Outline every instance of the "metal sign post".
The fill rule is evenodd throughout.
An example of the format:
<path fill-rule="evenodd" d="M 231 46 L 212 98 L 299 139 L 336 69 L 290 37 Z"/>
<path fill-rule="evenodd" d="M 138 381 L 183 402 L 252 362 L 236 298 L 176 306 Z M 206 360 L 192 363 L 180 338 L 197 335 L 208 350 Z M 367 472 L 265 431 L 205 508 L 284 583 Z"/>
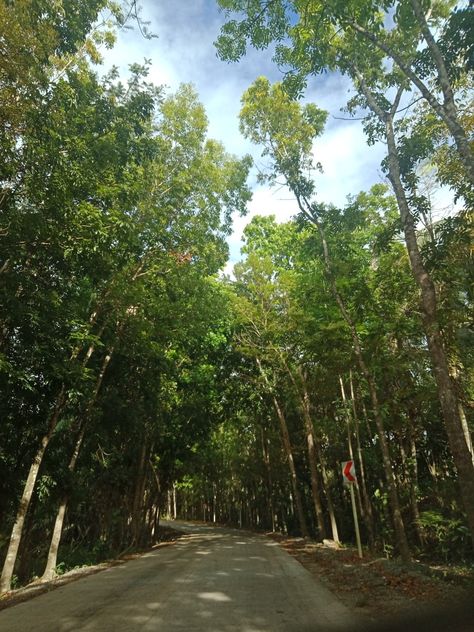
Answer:
<path fill-rule="evenodd" d="M 354 486 L 357 480 L 355 473 L 355 465 L 353 460 L 342 463 L 342 472 L 344 485 L 348 485 L 350 489 L 351 500 L 353 515 L 355 530 L 357 544 L 359 557 L 363 558 L 358 518 L 358 517 L 355 499 Z"/>

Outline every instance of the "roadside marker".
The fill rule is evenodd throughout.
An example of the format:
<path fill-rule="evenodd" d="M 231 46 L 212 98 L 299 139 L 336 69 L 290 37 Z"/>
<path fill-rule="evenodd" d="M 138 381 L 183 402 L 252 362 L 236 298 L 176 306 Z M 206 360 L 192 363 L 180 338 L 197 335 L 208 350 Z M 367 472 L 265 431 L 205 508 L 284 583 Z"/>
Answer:
<path fill-rule="evenodd" d="M 356 538 L 359 557 L 363 558 L 357 510 L 355 500 L 354 486 L 357 482 L 355 471 L 355 465 L 353 459 L 342 463 L 342 468 L 343 482 L 345 486 L 349 486 L 350 492 Z"/>

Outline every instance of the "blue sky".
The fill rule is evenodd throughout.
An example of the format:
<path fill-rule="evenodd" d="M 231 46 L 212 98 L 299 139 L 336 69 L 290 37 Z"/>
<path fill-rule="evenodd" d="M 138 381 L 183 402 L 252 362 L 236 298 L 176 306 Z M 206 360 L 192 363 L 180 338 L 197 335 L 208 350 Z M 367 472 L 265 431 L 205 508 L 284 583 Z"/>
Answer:
<path fill-rule="evenodd" d="M 142 0 L 142 18 L 150 22 L 149 29 L 158 37 L 147 41 L 137 29 L 121 31 L 113 51 L 103 51 L 105 66 L 116 65 L 125 73 L 129 63 L 140 62 L 145 58 L 152 60 L 150 79 L 160 85 L 166 84 L 173 91 L 181 82 L 193 83 L 205 107 L 209 121 L 209 136 L 222 141 L 228 151 L 238 155 L 249 153 L 259 162 L 259 150 L 243 139 L 238 130 L 238 115 L 241 95 L 257 76 L 264 75 L 274 82 L 281 78 L 271 59 L 271 52 L 249 50 L 247 55 L 240 63 L 228 64 L 218 59 L 213 45 L 224 19 L 214 0 Z M 328 74 L 314 80 L 306 97 L 329 112 L 326 133 L 314 144 L 315 158 L 322 163 L 324 173 L 317 176 L 317 195 L 320 201 L 343 205 L 347 196 L 369 188 L 372 184 L 383 181 L 380 164 L 384 154 L 384 146 L 367 147 L 359 121 L 344 121 L 333 118 L 343 116 L 339 110 L 347 100 L 350 86 L 344 77 L 334 74 Z M 226 271 L 239 259 L 240 241 L 243 228 L 254 214 L 274 214 L 280 221 L 285 221 L 297 211 L 290 193 L 284 189 L 270 189 L 256 183 L 254 172 L 251 181 L 254 192 L 248 215 L 243 218 L 235 218 L 233 234 L 229 241 L 230 261 Z"/>

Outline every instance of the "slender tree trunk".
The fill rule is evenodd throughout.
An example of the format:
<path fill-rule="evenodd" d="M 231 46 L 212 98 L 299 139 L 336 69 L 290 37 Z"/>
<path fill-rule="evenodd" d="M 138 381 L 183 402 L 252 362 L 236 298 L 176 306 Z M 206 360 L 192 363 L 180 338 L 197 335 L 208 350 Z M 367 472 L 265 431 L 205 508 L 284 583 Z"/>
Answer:
<path fill-rule="evenodd" d="M 474 541 L 474 469 L 472 456 L 466 442 L 462 421 L 459 414 L 459 403 L 450 375 L 448 361 L 437 313 L 437 299 L 435 285 L 424 266 L 418 246 L 414 220 L 409 208 L 401 180 L 398 155 L 395 140 L 392 116 L 385 116 L 388 151 L 388 161 L 390 177 L 399 208 L 412 271 L 415 279 L 420 289 L 423 326 L 426 336 L 446 430 L 451 451 L 458 474 L 461 494 L 472 538 Z"/>
<path fill-rule="evenodd" d="M 352 338 L 354 351 L 362 374 L 367 382 L 382 455 L 383 466 L 386 479 L 389 499 L 397 546 L 402 559 L 406 562 L 410 561 L 411 557 L 402 516 L 396 484 L 392 466 L 391 458 L 374 380 L 366 364 L 362 351 L 360 339 L 354 322 L 337 287 L 332 268 L 332 263 L 324 230 L 309 201 L 303 196 L 299 195 L 298 191 L 291 187 L 296 196 L 298 206 L 305 216 L 311 221 L 318 231 L 321 239 L 326 274 L 333 296 L 348 327 Z"/>
<path fill-rule="evenodd" d="M 9 590 L 20 543 L 26 515 L 29 507 L 39 471 L 45 452 L 54 433 L 61 413 L 65 406 L 67 401 L 67 393 L 63 384 L 52 414 L 50 420 L 47 433 L 42 437 L 39 447 L 29 471 L 20 502 L 15 522 L 13 527 L 0 581 L 0 594 Z M 90 359 L 95 350 L 95 345 L 93 342 L 89 347 L 81 363 L 83 367 L 87 366 Z M 81 350 L 81 346 L 77 346 L 72 352 L 69 359 L 72 363 L 77 358 Z M 97 312 L 94 312 L 90 318 L 91 325 L 95 324 L 97 319 Z M 100 331 L 101 334 L 104 330 L 105 324 Z"/>
<path fill-rule="evenodd" d="M 464 436 L 467 446 L 472 458 L 474 467 L 474 452 L 471 434 L 462 402 L 462 386 L 460 382 L 460 376 L 458 368 L 455 364 L 451 364 L 450 369 L 450 375 L 457 393 L 458 401 L 458 409 Z"/>
<path fill-rule="evenodd" d="M 143 493 L 146 480 L 146 469 L 145 464 L 147 461 L 147 453 L 148 447 L 146 441 L 143 440 L 140 453 L 135 484 L 135 488 L 132 509 L 132 545 L 139 546 L 139 535 L 141 523 L 141 510 L 143 502 Z"/>
<path fill-rule="evenodd" d="M 420 25 L 422 33 L 437 70 L 438 82 L 443 94 L 444 102 L 442 105 L 445 115 L 445 121 L 455 141 L 456 146 L 461 159 L 471 183 L 474 184 L 474 159 L 466 132 L 460 123 L 449 75 L 442 53 L 428 25 L 422 5 L 419 0 L 410 0 L 416 19 Z"/>
<path fill-rule="evenodd" d="M 349 407 L 345 392 L 344 383 L 341 376 L 339 376 L 339 380 L 342 398 L 344 406 L 346 420 L 348 443 L 348 447 L 350 458 L 355 464 L 352 435 L 351 422 L 351 416 Z M 359 484 L 359 475 L 357 475 L 357 479 L 355 485 L 356 496 L 359 513 L 362 517 L 365 525 L 368 522 L 365 509 L 365 506 L 362 501 L 361 492 Z"/>
<path fill-rule="evenodd" d="M 309 409 L 310 405 L 309 400 L 309 396 L 306 387 L 303 382 L 304 389 L 302 402 L 308 453 L 308 458 L 310 467 L 311 485 L 313 503 L 317 520 L 318 530 L 318 536 L 322 539 L 327 537 L 324 519 L 324 514 L 321 500 L 320 487 L 317 466 L 318 458 L 316 448 L 316 443 L 313 425 Z"/>
<path fill-rule="evenodd" d="M 33 493 L 38 474 L 45 452 L 57 425 L 61 413 L 65 405 L 67 400 L 64 386 L 63 386 L 56 402 L 53 412 L 51 416 L 47 433 L 43 436 L 29 471 L 13 527 L 0 581 L 0 595 L 10 590 L 11 581 L 13 574 L 26 517 Z"/>
<path fill-rule="evenodd" d="M 74 471 L 80 451 L 91 411 L 95 403 L 103 381 L 104 376 L 111 360 L 115 348 L 112 346 L 105 355 L 102 364 L 101 369 L 97 378 L 93 394 L 87 406 L 78 436 L 68 467 L 70 474 Z M 50 581 L 54 576 L 57 563 L 57 556 L 62 533 L 67 504 L 69 499 L 67 493 L 62 499 L 57 514 L 54 526 L 49 550 L 45 570 L 42 577 L 42 581 Z M 91 353 L 87 356 L 90 358 Z"/>
<path fill-rule="evenodd" d="M 269 443 L 268 439 L 265 435 L 264 429 L 261 427 L 261 435 L 263 459 L 265 468 L 265 484 L 267 504 L 272 532 L 275 532 L 275 509 L 273 499 L 273 485 L 270 458 Z"/>
<path fill-rule="evenodd" d="M 474 467 L 474 451 L 473 446 L 472 439 L 466 416 L 464 409 L 462 405 L 461 401 L 459 401 L 458 406 L 459 414 L 461 421 L 463 432 L 465 438 L 466 444 L 471 455 L 473 462 Z"/>
<path fill-rule="evenodd" d="M 316 453 L 314 435 L 312 431 L 308 426 L 308 422 L 306 420 L 306 434 L 308 454 L 308 458 L 310 466 L 311 486 L 313 503 L 317 521 L 319 538 L 322 539 L 327 537 L 326 529 L 324 521 L 324 514 L 321 500 L 320 489 L 316 464 Z"/>
<path fill-rule="evenodd" d="M 418 501 L 419 488 L 418 469 L 418 458 L 415 437 L 415 433 L 414 414 L 410 409 L 408 412 L 408 422 L 407 426 L 410 451 L 410 499 L 412 510 L 415 530 L 420 544 L 423 545 L 425 541 L 423 530 L 421 523 Z"/>
<path fill-rule="evenodd" d="M 458 473 L 461 495 L 467 516 L 471 537 L 474 541 L 474 468 L 471 454 L 467 446 L 460 416 L 457 396 L 450 375 L 446 351 L 437 313 L 437 299 L 435 286 L 423 263 L 418 245 L 414 219 L 409 207 L 401 179 L 400 165 L 393 126 L 393 121 L 403 90 L 399 90 L 389 113 L 382 110 L 360 73 L 354 68 L 361 89 L 365 96 L 369 107 L 385 125 L 385 135 L 387 140 L 389 177 L 397 200 L 411 267 L 414 278 L 420 289 L 422 319 L 424 330 L 426 335 L 440 403 L 451 452 Z"/>
<path fill-rule="evenodd" d="M 364 510 L 364 517 L 368 535 L 369 546 L 373 551 L 375 544 L 375 538 L 374 521 L 372 507 L 367 489 L 365 467 L 360 440 L 359 423 L 355 400 L 355 394 L 353 384 L 352 371 L 350 371 L 350 387 L 352 407 L 352 413 L 354 421 L 359 469 Z"/>
<path fill-rule="evenodd" d="M 330 521 L 331 527 L 332 537 L 335 542 L 339 542 L 339 537 L 336 517 L 332 500 L 332 496 L 329 479 L 327 472 L 325 463 L 321 447 L 317 442 L 316 447 L 319 461 L 321 465 L 322 478 L 323 482 L 323 486 L 327 502 Z"/>
<path fill-rule="evenodd" d="M 308 461 L 310 469 L 310 473 L 312 497 L 314 509 L 318 527 L 318 536 L 322 539 L 327 537 L 322 503 L 317 465 L 316 443 L 313 423 L 311 417 L 310 400 L 306 384 L 306 379 L 300 367 L 298 366 L 299 386 L 283 354 L 277 350 L 279 358 L 290 378 L 300 402 L 303 418 L 307 445 Z"/>
<path fill-rule="evenodd" d="M 168 505 L 167 503 L 168 509 L 167 514 L 169 518 L 172 518 L 173 517 L 172 510 L 172 493 L 170 489 L 168 489 L 167 494 L 167 499 Z"/>
<path fill-rule="evenodd" d="M 157 502 L 154 508 L 153 523 L 151 534 L 151 536 L 152 542 L 156 542 L 156 538 L 159 526 L 160 514 L 160 499 L 157 499 Z"/>
<path fill-rule="evenodd" d="M 400 88 L 390 112 L 386 112 L 381 109 L 360 73 L 356 71 L 361 89 L 366 97 L 369 107 L 385 125 L 385 134 L 387 139 L 389 176 L 397 200 L 411 267 L 414 278 L 420 289 L 422 320 L 427 340 L 445 426 L 451 451 L 458 474 L 461 496 L 467 516 L 471 537 L 474 541 L 474 469 L 472 456 L 467 445 L 461 419 L 459 413 L 459 404 L 455 389 L 450 376 L 448 361 L 437 313 L 437 299 L 435 286 L 423 263 L 418 245 L 413 215 L 411 214 L 401 179 L 400 166 L 393 125 L 393 119 L 397 110 L 402 91 Z"/>
<path fill-rule="evenodd" d="M 300 529 L 303 537 L 309 537 L 309 533 L 306 520 L 304 513 L 301 495 L 299 488 L 299 482 L 294 461 L 293 452 L 285 416 L 274 393 L 271 394 L 274 407 L 280 424 L 281 436 L 290 471 L 293 494 Z M 267 387 L 271 391 L 269 383 L 259 359 L 257 359 L 257 364 L 260 372 L 265 382 Z"/>
<path fill-rule="evenodd" d="M 217 521 L 217 510 L 218 512 L 217 503 L 217 488 L 215 483 L 213 483 L 213 516 L 212 520 L 215 525 Z"/>
<path fill-rule="evenodd" d="M 276 397 L 272 396 L 273 402 L 280 424 L 282 440 L 289 467 L 291 476 L 291 480 L 293 492 L 293 497 L 297 516 L 301 532 L 304 537 L 309 537 L 309 533 L 303 507 L 301 495 L 299 488 L 299 482 L 294 461 L 293 452 L 285 417 L 283 412 Z"/>
<path fill-rule="evenodd" d="M 65 515 L 69 498 L 66 493 L 62 499 L 57 513 L 52 535 L 45 569 L 42 577 L 42 581 L 51 581 L 56 575 L 55 570 L 57 563 L 57 558 L 59 546 L 61 539 Z M 74 450 L 69 463 L 68 468 L 70 472 L 74 471 L 77 460 L 85 433 L 85 422 L 79 433 Z"/>
<path fill-rule="evenodd" d="M 387 54 L 418 89 L 422 96 L 447 127 L 454 139 L 459 157 L 465 169 L 465 173 L 472 186 L 474 185 L 474 162 L 472 150 L 470 149 L 468 137 L 464 128 L 460 123 L 448 74 L 439 49 L 430 32 L 424 16 L 422 8 L 418 0 L 410 0 L 416 16 L 422 28 L 423 35 L 437 67 L 439 84 L 443 92 L 444 103 L 438 101 L 433 91 L 419 77 L 409 63 L 404 60 L 403 55 L 399 54 L 374 33 L 354 21 L 349 21 L 349 25 Z"/>
<path fill-rule="evenodd" d="M 401 556 L 404 561 L 410 561 L 411 557 L 401 512 L 396 483 L 389 448 L 381 415 L 374 383 L 369 375 L 368 384 L 373 406 L 373 411 L 382 453 L 382 457 L 386 480 L 389 499 L 391 507 L 398 549 Z"/>
<path fill-rule="evenodd" d="M 150 470 L 151 470 L 156 487 L 156 493 L 154 496 L 150 491 L 150 500 L 149 505 L 150 517 L 148 522 L 149 524 L 149 542 L 153 544 L 157 530 L 159 519 L 159 515 L 161 506 L 164 501 L 164 495 L 159 474 L 150 456 L 149 463 Z M 168 507 L 168 515 L 170 515 L 169 506 L 170 508 L 170 496 L 169 489 L 167 493 Z M 150 451 L 150 455 L 153 455 L 154 445 L 152 444 Z M 205 508 L 207 505 L 207 499 L 205 499 Z"/>

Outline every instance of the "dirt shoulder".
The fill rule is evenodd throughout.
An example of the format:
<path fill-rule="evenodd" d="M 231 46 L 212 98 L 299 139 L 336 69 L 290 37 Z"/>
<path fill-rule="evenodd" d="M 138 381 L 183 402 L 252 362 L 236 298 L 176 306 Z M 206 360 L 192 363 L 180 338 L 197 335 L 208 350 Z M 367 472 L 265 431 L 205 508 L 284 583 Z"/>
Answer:
<path fill-rule="evenodd" d="M 456 608 L 456 604 L 464 604 L 474 599 L 474 568 L 431 566 L 415 562 L 406 567 L 396 561 L 367 555 L 362 560 L 358 557 L 357 550 L 352 548 L 335 549 L 299 538 L 286 537 L 275 534 L 267 534 L 273 539 L 277 541 L 283 549 L 293 556 L 312 574 L 337 596 L 360 619 L 373 623 L 393 620 L 394 617 L 407 616 L 415 612 L 425 611 Z"/>

